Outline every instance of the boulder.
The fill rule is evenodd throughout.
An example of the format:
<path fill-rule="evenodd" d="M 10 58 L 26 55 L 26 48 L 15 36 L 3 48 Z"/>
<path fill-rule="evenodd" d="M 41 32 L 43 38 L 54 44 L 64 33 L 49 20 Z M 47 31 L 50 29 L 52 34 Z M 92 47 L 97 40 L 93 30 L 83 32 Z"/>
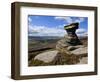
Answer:
<path fill-rule="evenodd" d="M 72 51 L 70 52 L 75 55 L 86 56 L 87 54 L 87 47 L 81 47 L 76 49 Z"/>
<path fill-rule="evenodd" d="M 34 62 L 30 62 L 32 63 L 36 66 L 42 65 L 40 66 L 49 65 L 66 65 L 75 64 L 79 62 L 79 58 L 75 55 L 69 55 L 62 53 L 61 53 L 56 50 L 52 50 L 54 51 L 49 51 L 41 53 L 36 56 L 35 57 L 33 61 Z"/>
<path fill-rule="evenodd" d="M 36 56 L 35 56 L 34 60 L 38 60 L 44 62 L 45 63 L 49 63 L 55 60 L 58 54 L 57 55 L 58 51 L 56 50 L 52 50 L 54 51 L 49 51 L 41 53 Z"/>

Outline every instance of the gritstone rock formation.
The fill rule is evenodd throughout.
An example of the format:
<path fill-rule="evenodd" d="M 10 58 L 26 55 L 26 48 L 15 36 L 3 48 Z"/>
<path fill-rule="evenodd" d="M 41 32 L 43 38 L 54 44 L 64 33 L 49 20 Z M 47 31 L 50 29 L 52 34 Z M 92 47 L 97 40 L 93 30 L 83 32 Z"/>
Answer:
<path fill-rule="evenodd" d="M 79 27 L 79 23 L 73 23 L 71 24 L 66 26 L 63 28 L 67 31 L 67 35 L 63 36 L 65 37 L 59 41 L 58 42 L 56 46 L 56 48 L 58 51 L 63 53 L 63 52 L 67 54 L 76 54 L 74 55 L 83 54 L 87 54 L 87 49 L 88 48 L 84 47 L 84 44 L 83 46 L 80 40 L 79 41 L 77 34 L 75 33 L 76 31 Z"/>
<path fill-rule="evenodd" d="M 72 24 L 65 26 L 64 29 L 66 30 L 67 34 L 68 35 L 64 35 L 64 37 L 60 40 L 57 42 L 56 46 L 56 50 L 48 51 L 49 52 L 45 52 L 38 54 L 34 59 L 36 63 L 36 59 L 41 65 L 57 65 L 72 64 L 83 64 L 87 63 L 87 47 L 82 44 L 78 37 L 76 33 L 76 31 L 79 27 L 79 23 L 72 23 Z"/>

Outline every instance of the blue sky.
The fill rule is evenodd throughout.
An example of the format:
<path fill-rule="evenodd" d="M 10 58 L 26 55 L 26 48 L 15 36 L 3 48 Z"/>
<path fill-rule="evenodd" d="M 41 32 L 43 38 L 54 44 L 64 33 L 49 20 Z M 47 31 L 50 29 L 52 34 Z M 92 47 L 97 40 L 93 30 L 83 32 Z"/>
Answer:
<path fill-rule="evenodd" d="M 28 18 L 28 35 L 31 36 L 64 36 L 66 33 L 65 29 L 64 31 L 64 26 L 75 22 L 79 22 L 79 30 L 78 28 L 77 33 L 79 36 L 83 36 L 87 35 L 88 25 L 88 18 L 86 17 L 76 17 L 72 16 L 74 17 L 70 16 L 43 16 L 39 15 L 41 16 L 35 15 L 29 15 Z"/>

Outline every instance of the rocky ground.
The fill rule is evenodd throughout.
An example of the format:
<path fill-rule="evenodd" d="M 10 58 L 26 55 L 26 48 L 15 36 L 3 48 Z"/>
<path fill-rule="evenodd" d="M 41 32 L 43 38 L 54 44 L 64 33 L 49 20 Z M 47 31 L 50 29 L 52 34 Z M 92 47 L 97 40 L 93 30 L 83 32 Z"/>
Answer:
<path fill-rule="evenodd" d="M 55 49 L 51 49 L 43 52 L 41 52 L 38 54 L 33 58 L 32 59 L 29 63 L 29 66 L 40 66 L 55 65 L 64 65 L 79 64 L 87 64 L 88 62 L 87 46 L 86 41 L 87 43 L 87 39 L 83 40 L 86 42 L 83 42 L 83 45 L 72 46 L 68 46 L 68 44 L 66 44 L 66 38 L 64 37 L 63 39 L 59 40 L 56 44 L 56 48 Z"/>

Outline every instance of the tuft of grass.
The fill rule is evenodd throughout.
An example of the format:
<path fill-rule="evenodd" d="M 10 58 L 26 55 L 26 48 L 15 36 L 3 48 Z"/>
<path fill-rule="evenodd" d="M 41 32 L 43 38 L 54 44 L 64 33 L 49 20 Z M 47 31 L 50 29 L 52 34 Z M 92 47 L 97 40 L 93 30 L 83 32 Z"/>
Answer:
<path fill-rule="evenodd" d="M 47 64 L 42 61 L 38 60 L 32 60 L 29 65 L 30 66 L 41 66 L 44 65 L 42 66 L 47 65 Z"/>
<path fill-rule="evenodd" d="M 62 53 L 58 53 L 60 56 L 57 61 L 58 63 L 59 61 L 58 65 L 68 65 L 75 64 L 79 62 L 79 57 L 75 55 L 71 54 Z"/>

